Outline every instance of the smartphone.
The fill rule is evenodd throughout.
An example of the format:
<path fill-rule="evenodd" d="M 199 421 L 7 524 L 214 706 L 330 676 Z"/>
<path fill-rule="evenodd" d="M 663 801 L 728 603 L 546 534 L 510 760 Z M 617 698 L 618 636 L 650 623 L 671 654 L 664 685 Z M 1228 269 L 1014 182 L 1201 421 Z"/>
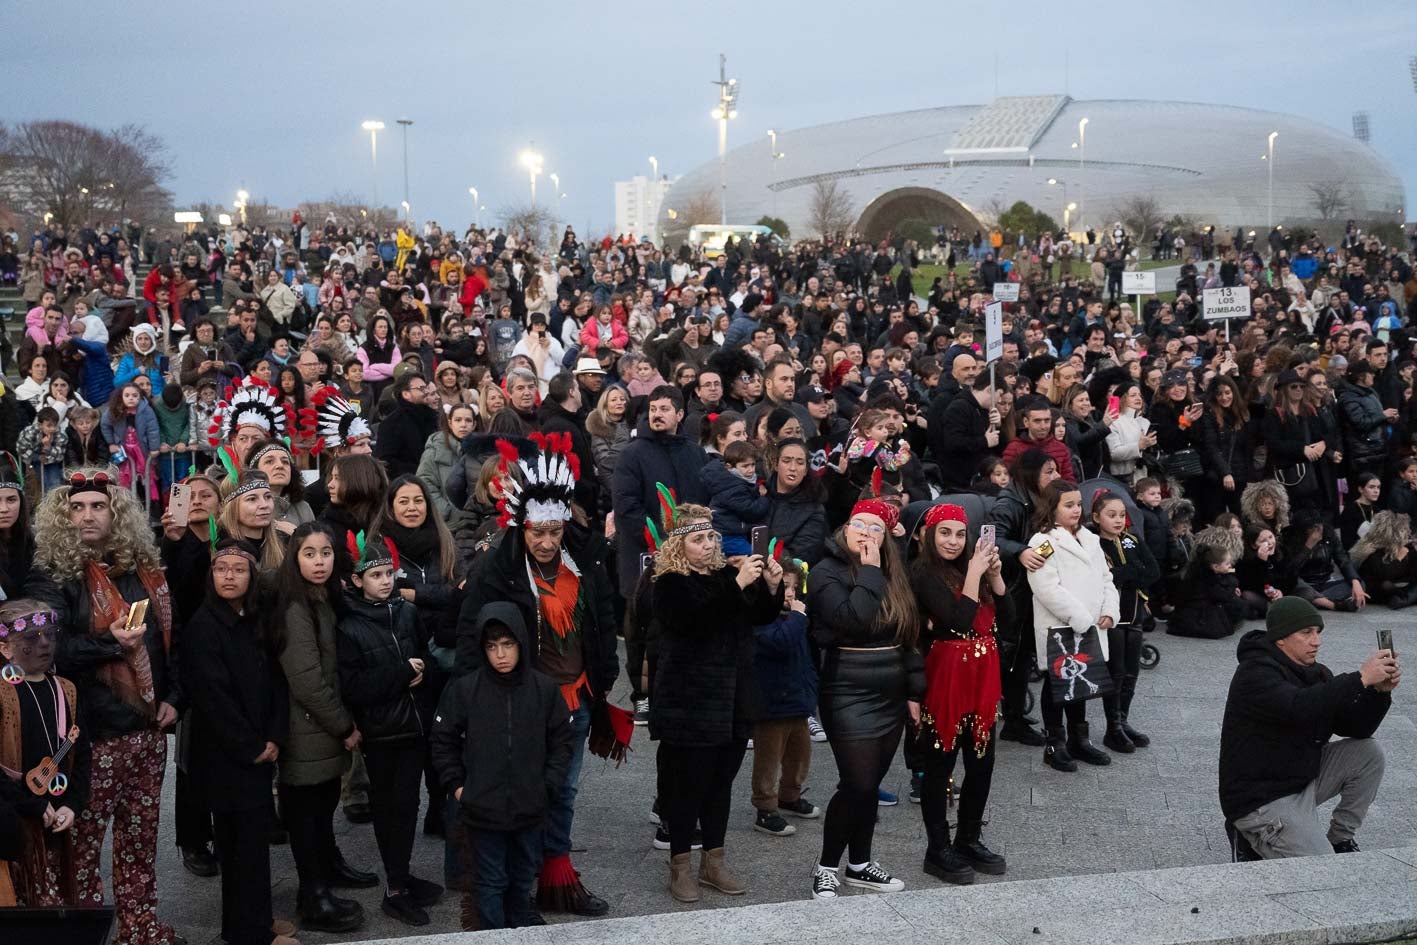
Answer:
<path fill-rule="evenodd" d="M 1387 650 L 1392 652 L 1394 656 L 1396 655 L 1393 643 L 1393 634 L 1391 628 L 1380 628 L 1376 630 L 1378 641 L 1378 648 L 1381 650 Z"/>
<path fill-rule="evenodd" d="M 1107 403 L 1107 412 L 1110 414 L 1120 415 L 1120 398 L 1117 396 L 1109 396 Z"/>
<path fill-rule="evenodd" d="M 644 574 L 653 563 L 654 555 L 651 553 L 641 553 L 639 561 L 639 573 Z"/>
<path fill-rule="evenodd" d="M 174 483 L 171 488 L 168 509 L 169 515 L 174 525 L 184 526 L 188 524 L 190 512 L 191 486 L 183 483 Z"/>
<path fill-rule="evenodd" d="M 148 599 L 143 599 L 130 605 L 129 611 L 126 620 L 126 626 L 130 628 L 140 626 L 144 623 L 149 604 Z"/>
<path fill-rule="evenodd" d="M 111 463 L 114 465 L 121 465 L 127 462 L 127 458 L 126 451 L 120 446 L 117 451 L 111 455 Z"/>
<path fill-rule="evenodd" d="M 1035 549 L 1039 555 L 1045 559 L 1049 558 L 1056 552 L 1050 541 L 1046 540 Z"/>
<path fill-rule="evenodd" d="M 979 535 L 978 544 L 978 548 L 988 549 L 994 547 L 996 542 L 996 527 L 994 523 L 986 523 L 981 526 Z"/>
<path fill-rule="evenodd" d="M 754 526 L 751 530 L 751 553 L 754 555 L 760 555 L 767 559 L 769 542 L 768 530 L 766 526 Z"/>

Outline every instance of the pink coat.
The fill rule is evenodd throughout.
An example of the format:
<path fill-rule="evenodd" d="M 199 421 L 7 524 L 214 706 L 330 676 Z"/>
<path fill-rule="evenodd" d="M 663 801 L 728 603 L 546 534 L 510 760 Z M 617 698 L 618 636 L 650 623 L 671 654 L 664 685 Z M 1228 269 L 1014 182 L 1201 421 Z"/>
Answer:
<path fill-rule="evenodd" d="M 592 356 L 596 348 L 601 346 L 600 333 L 600 324 L 598 319 L 591 318 L 582 329 L 579 338 L 581 347 L 587 352 L 587 356 Z M 609 347 L 616 350 L 623 351 L 629 347 L 629 337 L 622 322 L 612 320 L 609 326 L 610 332 Z"/>
<path fill-rule="evenodd" d="M 29 310 L 26 316 L 26 334 L 35 340 L 42 350 L 44 345 L 51 344 L 58 346 L 68 339 L 68 319 L 62 317 L 54 339 L 50 339 L 44 329 L 44 319 L 45 311 L 42 306 L 36 306 Z"/>

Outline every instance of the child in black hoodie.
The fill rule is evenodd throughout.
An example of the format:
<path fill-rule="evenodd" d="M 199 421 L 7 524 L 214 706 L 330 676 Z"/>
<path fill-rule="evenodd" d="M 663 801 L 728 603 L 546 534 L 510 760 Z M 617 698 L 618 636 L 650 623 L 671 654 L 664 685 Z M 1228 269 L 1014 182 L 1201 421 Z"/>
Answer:
<path fill-rule="evenodd" d="M 527 665 L 528 633 L 516 604 L 492 601 L 479 610 L 476 626 L 485 665 L 448 683 L 435 716 L 431 737 L 433 764 L 446 791 L 458 801 L 472 858 L 472 886 L 463 906 L 463 929 L 525 926 L 531 907 L 531 887 L 540 869 L 542 853 L 541 828 L 551 798 L 564 782 L 573 749 L 570 717 L 555 681 Z M 491 732 L 505 733 L 505 737 L 478 737 Z"/>
<path fill-rule="evenodd" d="M 1160 568 L 1148 546 L 1131 532 L 1126 504 L 1119 495 L 1104 491 L 1093 497 L 1092 517 L 1119 596 L 1119 620 L 1108 631 L 1108 668 L 1115 684 L 1113 693 L 1102 699 L 1108 727 L 1103 744 L 1115 751 L 1131 753 L 1138 747 L 1148 747 L 1150 738 L 1129 725 L 1128 718 L 1139 675 L 1144 621 L 1149 617 L 1148 590 L 1160 579 Z"/>

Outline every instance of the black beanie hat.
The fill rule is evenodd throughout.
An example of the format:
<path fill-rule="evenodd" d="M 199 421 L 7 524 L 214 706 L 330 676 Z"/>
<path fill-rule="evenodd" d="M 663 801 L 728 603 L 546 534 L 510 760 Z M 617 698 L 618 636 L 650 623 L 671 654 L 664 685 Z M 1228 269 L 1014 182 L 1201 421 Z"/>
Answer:
<path fill-rule="evenodd" d="M 1287 596 L 1274 601 L 1269 605 L 1266 615 L 1266 639 L 1273 642 L 1310 627 L 1316 627 L 1322 630 L 1324 626 L 1323 617 L 1313 604 L 1301 597 Z"/>

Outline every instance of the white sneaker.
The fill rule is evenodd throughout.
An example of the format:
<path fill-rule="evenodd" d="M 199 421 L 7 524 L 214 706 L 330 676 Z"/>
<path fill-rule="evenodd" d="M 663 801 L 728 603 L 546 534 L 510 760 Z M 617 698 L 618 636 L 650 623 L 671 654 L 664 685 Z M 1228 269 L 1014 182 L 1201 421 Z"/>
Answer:
<path fill-rule="evenodd" d="M 746 750 L 750 751 L 754 750 L 754 740 L 751 738 L 746 741 Z"/>
<path fill-rule="evenodd" d="M 633 716 L 635 725 L 640 726 L 647 725 L 649 720 L 649 698 L 645 698 L 634 701 L 634 707 Z"/>
<path fill-rule="evenodd" d="M 901 891 L 906 887 L 902 881 L 891 876 L 876 862 L 870 862 L 860 872 L 852 870 L 849 866 L 845 868 L 843 882 L 848 885 L 880 892 L 896 892 Z"/>
<path fill-rule="evenodd" d="M 807 724 L 809 731 L 810 740 L 817 743 L 826 742 L 828 739 L 826 732 L 818 720 L 815 716 L 808 716 L 807 720 Z"/>
<path fill-rule="evenodd" d="M 812 884 L 812 893 L 815 900 L 831 900 L 837 898 L 840 884 L 837 870 L 818 865 L 814 870 Z"/>

